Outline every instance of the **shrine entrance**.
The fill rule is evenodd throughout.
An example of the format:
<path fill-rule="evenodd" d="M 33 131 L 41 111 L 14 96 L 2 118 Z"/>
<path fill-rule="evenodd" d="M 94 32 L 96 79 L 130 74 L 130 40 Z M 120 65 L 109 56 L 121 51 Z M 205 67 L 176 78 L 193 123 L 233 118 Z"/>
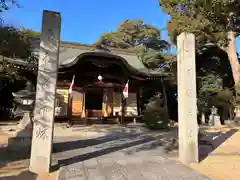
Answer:
<path fill-rule="evenodd" d="M 87 121 L 89 117 L 85 104 L 90 109 L 101 109 L 100 102 L 102 101 L 102 112 L 101 117 L 108 118 L 117 117 L 121 116 L 121 123 L 124 123 L 126 117 L 134 119 L 140 115 L 139 111 L 139 104 L 140 100 L 139 93 L 140 88 L 147 81 L 153 78 L 162 78 L 162 74 L 145 68 L 143 64 L 136 54 L 135 50 L 127 50 L 113 49 L 105 50 L 89 45 L 82 45 L 75 43 L 69 43 L 60 41 L 60 33 L 61 17 L 60 13 L 45 10 L 43 13 L 42 28 L 40 43 L 36 46 L 39 50 L 38 75 L 37 86 L 32 137 L 32 142 L 30 164 L 29 171 L 36 173 L 49 172 L 51 165 L 51 158 L 55 115 L 57 92 L 60 92 L 64 100 L 57 108 L 61 110 L 66 110 L 64 114 L 72 125 L 72 117 L 74 116 L 81 120 Z M 128 97 L 123 102 L 122 91 L 127 81 L 129 84 Z M 95 90 L 99 89 L 103 89 L 104 94 L 87 92 L 84 91 L 90 86 L 95 86 Z M 75 88 L 69 96 L 68 90 L 73 81 L 73 77 L 76 77 L 74 83 Z M 96 78 L 101 74 L 103 77 L 99 88 L 99 79 Z M 85 98 L 88 98 L 87 102 Z"/>
<path fill-rule="evenodd" d="M 87 88 L 85 92 L 85 108 L 88 114 L 88 117 L 100 117 L 102 116 L 102 112 L 103 96 L 103 92 L 102 88 Z"/>
<path fill-rule="evenodd" d="M 73 76 L 75 77 L 74 82 L 74 87 L 70 102 L 67 106 L 72 106 L 68 112 L 68 120 L 72 123 L 82 123 L 87 124 L 104 123 L 120 123 L 120 118 L 123 124 L 123 118 L 132 122 L 134 118 L 141 120 L 141 117 L 139 111 L 139 106 L 140 98 L 138 97 L 140 88 L 150 75 L 145 74 L 133 69 L 124 59 L 116 55 L 109 54 L 105 52 L 91 52 L 89 53 L 85 53 L 78 57 L 73 65 L 59 70 L 57 89 L 65 88 L 69 87 L 69 84 Z M 128 98 L 123 99 L 123 89 L 127 82 L 129 82 Z"/>

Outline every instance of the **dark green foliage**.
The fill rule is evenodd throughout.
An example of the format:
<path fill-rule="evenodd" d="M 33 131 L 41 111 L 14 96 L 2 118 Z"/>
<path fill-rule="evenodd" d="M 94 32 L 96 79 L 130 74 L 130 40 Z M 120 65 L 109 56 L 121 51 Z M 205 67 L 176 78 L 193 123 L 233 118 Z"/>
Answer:
<path fill-rule="evenodd" d="M 29 42 L 29 39 L 19 30 L 13 27 L 5 26 L 1 26 L 0 29 L 0 53 L 2 56 L 9 57 L 19 58 L 26 59 L 31 56 L 31 46 Z"/>
<path fill-rule="evenodd" d="M 9 10 L 12 5 L 17 7 L 21 7 L 20 6 L 16 0 L 0 0 L 0 13 L 4 11 Z"/>
<path fill-rule="evenodd" d="M 20 30 L 21 34 L 25 37 L 25 39 L 29 40 L 27 39 L 32 38 L 40 37 L 41 33 L 34 30 L 30 29 L 21 28 Z"/>
<path fill-rule="evenodd" d="M 169 89 L 168 85 L 164 88 L 166 83 L 162 83 L 164 82 L 160 80 L 153 80 L 146 82 L 146 83 L 141 89 L 140 98 L 141 96 L 141 102 L 143 103 L 144 107 L 141 108 L 144 116 L 144 119 L 147 125 L 152 129 L 154 129 L 165 128 L 168 123 L 168 115 L 169 117 L 168 110 L 169 106 L 167 107 L 168 104 L 166 102 L 168 98 L 168 93 L 164 92 L 164 90 Z M 170 117 L 172 115 L 170 111 Z M 161 123 L 156 123 L 159 121 Z M 172 105 L 170 102 L 169 105 Z"/>
<path fill-rule="evenodd" d="M 150 98 L 149 102 L 146 105 L 146 107 L 144 111 L 144 119 L 147 126 L 152 129 L 164 129 L 168 127 L 169 121 L 168 116 L 164 103 L 163 96 L 159 93 Z"/>
<path fill-rule="evenodd" d="M 237 31 L 239 26 L 238 22 L 239 16 L 239 6 L 240 2 L 237 0 L 194 0 L 190 1 L 180 0 L 159 0 L 159 3 L 163 11 L 170 15 L 172 19 L 168 23 L 167 29 L 168 29 L 173 41 L 176 40 L 177 35 L 184 31 L 193 33 L 197 35 L 197 45 L 200 46 L 209 42 L 215 43 L 221 46 L 226 46 L 228 42 L 227 36 L 227 32 L 230 30 Z"/>
<path fill-rule="evenodd" d="M 175 76 L 174 69 L 172 69 L 172 63 L 175 59 L 175 56 L 163 51 L 158 51 L 154 49 L 150 48 L 147 47 L 142 45 L 143 46 L 140 46 L 136 47 L 136 51 L 139 58 L 145 66 L 149 69 L 151 69 L 157 71 L 166 76 Z"/>
<path fill-rule="evenodd" d="M 147 24 L 145 24 L 143 20 L 137 20 L 126 20 L 122 22 L 119 24 L 116 32 L 111 32 L 105 33 L 99 38 L 95 44 L 97 46 L 103 47 L 103 46 L 108 48 L 109 47 L 126 49 L 133 48 L 140 45 L 144 45 L 150 48 L 157 49 L 155 50 L 160 50 L 169 48 L 169 44 L 165 41 L 161 40 L 160 34 L 160 30 L 157 28 L 151 25 Z"/>
<path fill-rule="evenodd" d="M 108 48 L 135 49 L 138 56 L 142 61 L 144 65 L 150 69 L 154 69 L 159 71 L 163 73 L 168 73 L 169 69 L 167 65 L 167 60 L 168 62 L 166 51 L 170 48 L 170 44 L 164 40 L 161 39 L 161 30 L 149 24 L 145 24 L 143 20 L 126 20 L 121 22 L 118 27 L 116 32 L 104 33 L 97 41 L 97 42 L 93 44 L 99 48 L 107 49 Z"/>
<path fill-rule="evenodd" d="M 18 69 L 14 68 L 15 64 L 9 64 L 5 57 L 16 59 L 21 59 L 22 61 L 26 61 L 32 64 L 37 64 L 37 58 L 32 52 L 32 47 L 31 42 L 30 42 L 33 37 L 39 36 L 40 33 L 39 33 L 32 30 L 26 29 L 17 30 L 19 29 L 9 26 L 0 26 L 0 63 L 2 68 L 1 68 L 0 72 L 5 73 L 9 73 L 13 75 L 17 73 L 16 72 L 21 69 Z"/>
<path fill-rule="evenodd" d="M 217 107 L 224 107 L 224 106 L 228 107 L 230 105 L 234 104 L 233 97 L 233 92 L 228 89 L 225 89 L 223 90 L 216 95 L 213 99 L 213 105 Z"/>
<path fill-rule="evenodd" d="M 197 57 L 196 64 L 198 89 L 198 108 L 200 112 L 209 112 L 213 105 L 220 109 L 231 109 L 233 105 L 233 96 L 227 97 L 222 95 L 223 92 L 228 91 L 233 94 L 234 81 L 232 76 L 231 67 L 228 60 L 227 54 L 216 46 L 209 46 L 202 49 L 201 53 Z M 220 96 L 222 100 L 228 103 L 217 103 L 219 98 Z M 222 99 L 227 98 L 224 100 Z"/>
<path fill-rule="evenodd" d="M 2 100 L 0 106 L 0 108 L 7 108 L 12 102 L 11 93 L 20 90 L 25 87 L 26 80 L 30 80 L 34 85 L 36 82 L 36 69 L 28 69 L 27 67 L 19 65 L 19 61 L 26 61 L 32 64 L 35 63 L 37 64 L 37 58 L 32 52 L 30 41 L 30 39 L 40 34 L 36 32 L 28 29 L 23 29 L 19 30 L 13 27 L 1 25 L 0 28 L 0 84 L 5 84 L 3 92 L 1 92 L 2 97 L 3 96 L 7 98 L 1 98 Z M 8 62 L 10 61 L 6 58 L 15 59 L 16 63 Z"/>
<path fill-rule="evenodd" d="M 146 82 L 145 83 L 143 87 L 142 85 L 141 91 L 141 95 L 140 93 L 141 99 L 141 101 L 145 104 L 147 104 L 149 101 L 149 99 L 158 93 L 162 92 L 162 85 L 160 81 L 161 80 L 150 80 Z"/>
<path fill-rule="evenodd" d="M 234 82 L 237 83 L 239 78 L 239 74 L 236 56 L 235 37 L 239 32 L 239 20 L 240 15 L 239 6 L 240 1 L 236 0 L 194 0 L 190 1 L 180 0 L 158 0 L 162 10 L 172 17 L 167 24 L 167 28 L 170 36 L 173 43 L 176 44 L 176 38 L 180 33 L 185 32 L 194 33 L 196 37 L 197 58 L 196 63 L 197 68 L 198 98 L 198 107 L 200 111 L 207 111 L 213 104 L 218 105 L 213 103 L 213 99 L 218 97 L 219 93 L 223 91 L 226 88 L 231 91 L 233 90 Z M 227 103 L 220 103 L 217 107 L 222 108 L 228 106 L 229 108 L 232 106 Z M 228 53 L 224 53 L 225 50 Z M 224 100 L 228 101 L 229 99 Z"/>
<path fill-rule="evenodd" d="M 0 0 L 0 13 L 4 12 L 5 11 L 10 9 L 12 5 L 13 6 L 16 7 L 20 7 L 20 6 L 16 0 Z M 4 20 L 2 19 L 4 18 L 0 17 L 0 25 L 2 25 Z"/>
<path fill-rule="evenodd" d="M 236 103 L 239 104 L 240 104 L 240 85 L 239 81 L 236 85 Z"/>
<path fill-rule="evenodd" d="M 224 123 L 224 120 L 227 120 L 233 116 L 233 111 L 235 103 L 234 100 L 233 92 L 228 89 L 224 89 L 215 96 L 214 95 L 213 102 L 212 102 L 214 106 L 218 108 L 218 112 L 220 116 L 222 123 Z"/>
<path fill-rule="evenodd" d="M 159 3 L 163 11 L 172 16 L 167 25 L 168 32 L 173 42 L 176 44 L 176 38 L 180 33 L 185 32 L 194 33 L 196 36 L 196 46 L 199 50 L 203 46 L 210 43 L 216 45 L 220 48 L 226 51 L 228 55 L 228 59 L 231 65 L 234 82 L 238 83 L 240 75 L 238 64 L 238 60 L 236 54 L 236 43 L 235 39 L 238 35 L 240 30 L 240 12 L 239 8 L 240 4 L 240 1 L 236 0 L 194 0 L 190 1 L 180 0 L 159 0 Z"/>

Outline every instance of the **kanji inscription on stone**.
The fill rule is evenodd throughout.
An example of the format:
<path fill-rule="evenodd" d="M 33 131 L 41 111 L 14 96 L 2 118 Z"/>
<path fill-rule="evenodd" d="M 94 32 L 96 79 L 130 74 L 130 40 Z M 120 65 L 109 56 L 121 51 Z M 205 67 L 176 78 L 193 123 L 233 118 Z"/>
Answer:
<path fill-rule="evenodd" d="M 29 170 L 35 173 L 49 172 L 51 163 L 51 159 L 52 147 L 54 115 L 55 107 L 55 99 L 56 87 L 58 68 L 60 36 L 60 30 L 61 20 L 60 13 L 49 11 L 44 11 L 43 13 L 41 37 L 39 57 L 36 96 L 34 115 L 33 122 L 33 132 L 31 153 L 30 164 Z"/>
<path fill-rule="evenodd" d="M 196 71 L 195 58 L 196 54 L 195 49 L 195 38 L 194 34 L 183 33 L 178 36 L 177 41 L 177 55 L 178 89 L 178 114 L 179 120 L 178 118 L 179 126 L 179 157 L 181 162 L 186 163 L 191 163 L 198 162 L 198 135 L 197 112 L 197 107 L 196 84 Z"/>

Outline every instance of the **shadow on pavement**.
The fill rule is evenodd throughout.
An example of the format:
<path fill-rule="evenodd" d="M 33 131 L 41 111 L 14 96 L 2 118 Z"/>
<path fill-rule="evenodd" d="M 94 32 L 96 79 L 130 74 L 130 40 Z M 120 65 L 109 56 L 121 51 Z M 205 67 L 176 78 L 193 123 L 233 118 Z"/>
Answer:
<path fill-rule="evenodd" d="M 94 148 L 94 151 L 87 153 L 85 153 L 71 157 L 63 159 L 58 160 L 58 164 L 53 166 L 52 169 L 53 171 L 57 169 L 61 166 L 65 166 L 79 162 L 84 161 L 89 159 L 94 158 L 111 153 L 128 148 L 146 143 L 156 140 L 154 137 L 148 136 L 142 136 L 139 138 L 135 136 L 135 140 L 131 142 L 130 139 L 127 142 L 126 139 L 124 143 L 118 143 L 122 141 L 119 141 L 113 142 L 105 147 L 103 146 L 99 146 L 101 147 Z M 78 150 L 81 151 L 81 149 Z M 99 148 L 100 150 L 97 149 Z M 118 140 L 120 140 L 119 138 Z"/>
<path fill-rule="evenodd" d="M 76 149 L 83 148 L 100 144 L 117 140 L 118 139 L 126 138 L 133 139 L 142 134 L 140 133 L 111 133 L 105 136 L 91 139 L 87 139 L 72 141 L 62 142 L 54 143 L 53 148 L 53 153 L 57 153 L 67 151 Z"/>
<path fill-rule="evenodd" d="M 3 180 L 36 180 L 38 176 L 37 174 L 32 173 L 29 171 L 24 171 L 19 174 L 15 176 L 9 176 L 1 177 L 0 179 Z"/>
<path fill-rule="evenodd" d="M 107 135 L 103 137 L 84 140 L 79 140 L 62 142 L 54 143 L 53 148 L 53 157 L 57 157 L 57 155 L 61 155 L 54 159 L 58 162 L 52 166 L 52 171 L 57 170 L 60 166 L 64 166 L 79 162 L 121 150 L 126 149 L 126 150 L 125 153 L 129 155 L 136 152 L 149 150 L 154 149 L 161 146 L 165 148 L 167 147 L 166 153 L 173 151 L 177 152 L 178 148 L 177 136 L 177 129 L 175 131 L 160 135 L 157 138 L 143 133 L 112 133 Z M 207 157 L 209 153 L 210 153 L 239 130 L 233 129 L 226 132 L 206 132 L 199 142 L 200 156 L 200 161 Z M 0 168 L 11 162 L 21 160 L 28 159 L 30 155 L 30 152 L 23 149 L 11 151 L 6 146 L 0 149 L 1 158 L 0 156 Z M 133 147 L 135 146 L 134 150 L 130 149 L 129 151 L 127 148 Z M 146 143 L 150 142 L 147 146 Z M 209 148 L 203 148 L 207 146 Z M 84 148 L 90 148 L 85 150 Z M 160 155 L 164 155 L 162 154 L 159 152 Z"/>
<path fill-rule="evenodd" d="M 202 136 L 199 143 L 199 152 L 200 158 L 199 156 L 199 161 L 202 161 L 211 153 L 217 148 L 224 142 L 232 136 L 239 130 L 237 129 L 232 129 L 226 132 L 223 132 L 219 130 L 218 132 L 204 132 L 203 138 Z M 203 148 L 204 146 L 208 146 L 208 148 Z"/>
<path fill-rule="evenodd" d="M 99 156 L 120 150 L 126 148 L 138 145 L 151 141 L 155 140 L 155 138 L 151 136 L 140 133 L 118 133 L 114 132 L 102 137 L 84 140 L 78 140 L 62 142 L 54 143 L 53 146 L 53 158 L 56 154 L 60 154 L 60 156 L 57 160 L 57 164 L 53 165 L 52 170 L 53 171 L 57 170 L 61 164 L 66 165 L 81 161 Z M 0 150 L 1 157 L 0 158 L 0 168 L 1 168 L 12 162 L 29 159 L 30 157 L 30 148 L 10 149 L 7 147 L 2 147 Z M 88 147 L 94 150 L 89 152 L 87 151 L 83 152 L 83 148 L 87 148 Z M 72 154 L 71 150 L 77 150 L 77 155 Z M 27 167 L 29 162 L 27 162 L 26 165 Z"/>

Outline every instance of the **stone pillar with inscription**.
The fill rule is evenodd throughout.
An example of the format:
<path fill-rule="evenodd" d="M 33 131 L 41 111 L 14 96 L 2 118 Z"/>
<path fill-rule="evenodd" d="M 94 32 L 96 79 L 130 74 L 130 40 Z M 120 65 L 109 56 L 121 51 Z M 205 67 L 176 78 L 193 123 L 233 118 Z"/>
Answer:
<path fill-rule="evenodd" d="M 181 33 L 177 38 L 177 60 L 178 92 L 178 117 L 179 131 L 178 129 L 179 135 L 179 158 L 181 162 L 187 164 L 191 163 L 195 163 L 199 161 L 198 152 L 198 133 L 197 112 L 197 108 L 196 85 L 196 74 L 195 55 L 196 57 L 195 48 L 195 35 L 187 33 Z"/>
<path fill-rule="evenodd" d="M 29 170 L 35 173 L 50 172 L 52 147 L 53 135 L 54 121 L 55 99 L 58 68 L 59 53 L 60 33 L 61 20 L 60 13 L 48 11 L 44 11 L 43 13 L 41 37 L 39 55 L 38 70 L 36 96 L 33 123 L 33 131 L 31 152 L 30 165 Z"/>

